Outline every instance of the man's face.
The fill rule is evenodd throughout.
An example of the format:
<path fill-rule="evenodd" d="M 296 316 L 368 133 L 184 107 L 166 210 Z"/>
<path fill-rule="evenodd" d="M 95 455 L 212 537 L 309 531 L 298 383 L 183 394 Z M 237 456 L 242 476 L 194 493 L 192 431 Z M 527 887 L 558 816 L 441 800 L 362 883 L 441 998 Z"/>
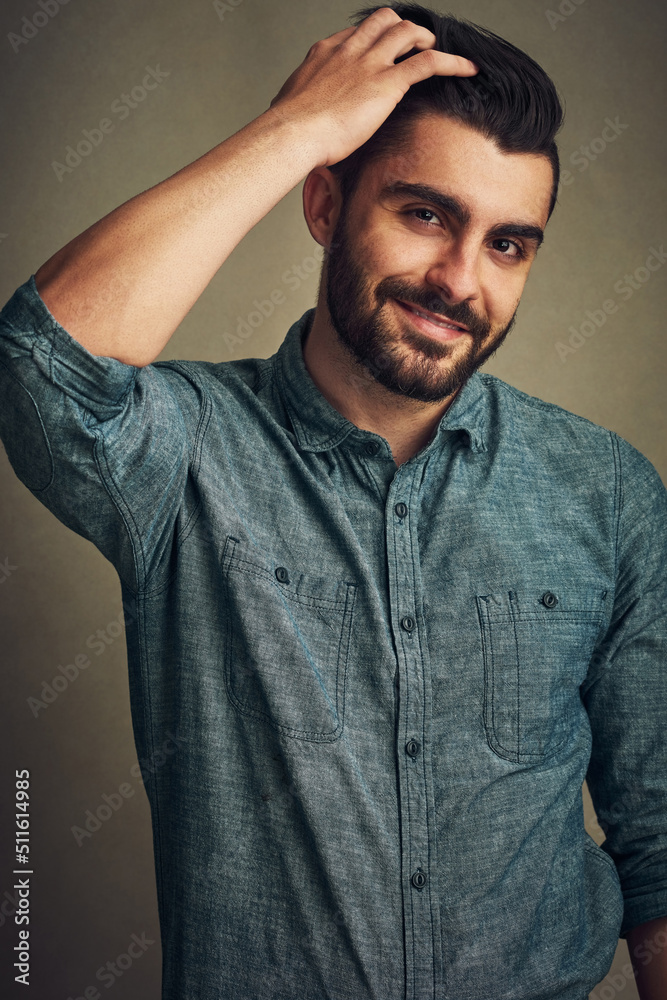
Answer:
<path fill-rule="evenodd" d="M 409 154 L 397 153 L 366 165 L 357 187 L 340 213 L 327 259 L 326 292 L 332 324 L 346 350 L 382 385 L 393 392 L 425 402 L 441 401 L 452 395 L 499 346 L 511 329 L 522 291 L 548 216 L 553 177 L 548 159 L 530 154 L 506 154 L 474 130 L 451 119 L 429 115 L 418 119 L 413 128 Z"/>

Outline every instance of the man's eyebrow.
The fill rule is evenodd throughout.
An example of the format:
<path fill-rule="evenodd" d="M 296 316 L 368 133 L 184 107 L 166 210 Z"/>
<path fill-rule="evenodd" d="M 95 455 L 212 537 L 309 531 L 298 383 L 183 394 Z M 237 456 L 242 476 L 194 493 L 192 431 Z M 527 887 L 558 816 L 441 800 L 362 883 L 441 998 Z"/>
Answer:
<path fill-rule="evenodd" d="M 471 215 L 470 210 L 465 204 L 455 197 L 430 186 L 399 181 L 384 187 L 382 195 L 409 197 L 428 202 L 444 210 L 463 226 L 470 222 Z M 517 222 L 505 222 L 494 226 L 488 234 L 489 238 L 502 238 L 512 236 L 519 237 L 535 243 L 537 248 L 544 242 L 544 230 L 538 226 Z"/>
<path fill-rule="evenodd" d="M 469 210 L 460 200 L 437 189 L 426 185 L 403 182 L 399 181 L 387 186 L 383 189 L 382 194 L 387 195 L 412 197 L 418 200 L 427 201 L 441 208 L 463 225 L 467 224 L 470 220 L 471 214 Z"/>
<path fill-rule="evenodd" d="M 512 236 L 519 237 L 536 244 L 536 248 L 540 247 L 544 240 L 544 231 L 538 226 L 528 224 L 511 222 L 506 222 L 493 227 L 488 234 L 488 238 L 498 239 Z"/>

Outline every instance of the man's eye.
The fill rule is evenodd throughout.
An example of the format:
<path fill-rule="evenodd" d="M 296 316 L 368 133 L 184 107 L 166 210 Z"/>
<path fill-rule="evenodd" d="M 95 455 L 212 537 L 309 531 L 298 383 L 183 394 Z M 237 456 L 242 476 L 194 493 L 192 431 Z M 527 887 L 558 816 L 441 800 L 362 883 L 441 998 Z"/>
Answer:
<path fill-rule="evenodd" d="M 415 217 L 420 221 L 429 224 L 437 223 L 439 221 L 437 215 L 431 210 L 424 208 L 419 209 L 410 210 L 409 214 Z"/>
<path fill-rule="evenodd" d="M 505 256 L 523 258 L 525 255 L 523 248 L 521 245 L 511 240 L 503 238 L 500 238 L 493 241 L 493 247 Z"/>

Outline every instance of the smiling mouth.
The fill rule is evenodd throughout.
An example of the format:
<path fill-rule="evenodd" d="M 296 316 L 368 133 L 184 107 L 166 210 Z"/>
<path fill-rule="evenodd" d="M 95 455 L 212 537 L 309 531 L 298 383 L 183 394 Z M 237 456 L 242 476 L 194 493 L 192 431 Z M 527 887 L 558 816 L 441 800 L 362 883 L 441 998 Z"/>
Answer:
<path fill-rule="evenodd" d="M 445 331 L 449 331 L 457 334 L 464 333 L 469 333 L 469 329 L 463 325 L 456 323 L 441 315 L 428 311 L 402 300 L 396 299 L 397 304 L 410 313 Z"/>

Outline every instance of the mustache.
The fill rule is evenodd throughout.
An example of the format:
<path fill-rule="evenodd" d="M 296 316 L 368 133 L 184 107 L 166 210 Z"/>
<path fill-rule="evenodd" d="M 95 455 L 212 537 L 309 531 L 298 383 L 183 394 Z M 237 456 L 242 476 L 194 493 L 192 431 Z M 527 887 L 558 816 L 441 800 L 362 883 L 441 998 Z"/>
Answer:
<path fill-rule="evenodd" d="M 468 328 L 469 332 L 475 342 L 480 342 L 486 337 L 490 330 L 491 324 L 477 314 L 467 302 L 448 304 L 443 301 L 441 297 L 431 290 L 418 288 L 399 279 L 387 278 L 380 282 L 375 291 L 379 307 L 383 305 L 390 299 L 400 299 L 418 308 L 424 309 L 449 319 Z"/>

